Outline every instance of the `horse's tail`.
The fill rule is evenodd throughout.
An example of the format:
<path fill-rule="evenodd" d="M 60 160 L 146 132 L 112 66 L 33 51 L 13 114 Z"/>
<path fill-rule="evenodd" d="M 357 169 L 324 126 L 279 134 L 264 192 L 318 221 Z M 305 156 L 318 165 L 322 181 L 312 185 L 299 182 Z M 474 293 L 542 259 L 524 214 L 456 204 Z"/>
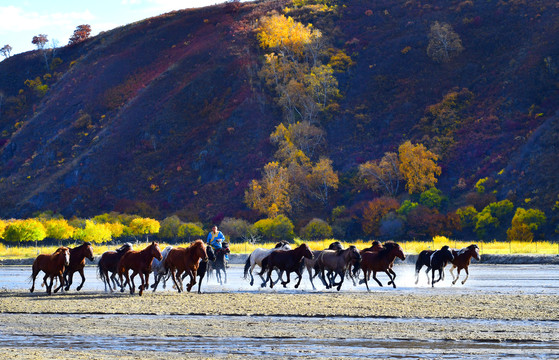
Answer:
<path fill-rule="evenodd" d="M 251 265 L 251 255 L 253 254 L 249 254 L 245 263 L 244 270 L 244 279 L 246 279 L 248 275 L 248 271 Z"/>
<path fill-rule="evenodd" d="M 101 261 L 98 261 L 97 268 L 97 277 L 104 282 L 106 282 L 105 279 L 104 273 L 102 268 L 102 264 Z"/>
<path fill-rule="evenodd" d="M 269 256 L 271 255 L 267 255 L 262 261 L 261 264 L 261 270 L 259 274 L 260 276 L 263 275 L 266 270 L 267 270 L 269 261 Z"/>

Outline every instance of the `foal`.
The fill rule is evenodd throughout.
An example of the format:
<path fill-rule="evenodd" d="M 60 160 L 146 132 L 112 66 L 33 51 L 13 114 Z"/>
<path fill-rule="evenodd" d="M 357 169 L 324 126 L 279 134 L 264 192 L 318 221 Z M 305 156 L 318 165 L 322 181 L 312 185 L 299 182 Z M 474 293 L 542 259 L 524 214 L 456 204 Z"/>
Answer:
<path fill-rule="evenodd" d="M 452 250 L 454 258 L 451 262 L 453 266 L 450 270 L 451 275 L 453 276 L 453 280 L 452 284 L 454 285 L 459 278 L 460 272 L 463 268 L 466 273 L 466 278 L 460 283 L 465 284 L 466 280 L 468 279 L 469 275 L 468 267 L 470 263 L 472 257 L 479 261 L 480 259 L 479 248 L 476 244 L 472 244 L 467 247 L 460 250 Z M 454 278 L 453 269 L 458 268 L 456 278 Z"/>

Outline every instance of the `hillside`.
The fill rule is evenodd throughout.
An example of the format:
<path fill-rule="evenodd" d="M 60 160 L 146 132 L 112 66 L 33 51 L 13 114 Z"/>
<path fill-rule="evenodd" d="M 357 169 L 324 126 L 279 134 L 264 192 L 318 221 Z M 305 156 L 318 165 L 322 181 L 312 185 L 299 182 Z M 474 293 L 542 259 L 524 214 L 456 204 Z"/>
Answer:
<path fill-rule="evenodd" d="M 43 96 L 38 87 L 26 86 L 25 81 L 47 73 L 39 50 L 10 57 L 0 63 L 0 90 L 6 95 L 0 114 L 0 216 L 22 217 L 48 209 L 68 216 L 89 216 L 113 210 L 161 218 L 175 213 L 191 220 L 210 222 L 229 216 L 258 219 L 242 202 L 249 180 L 260 177 L 262 167 L 273 158 L 275 149 L 268 136 L 282 120 L 282 112 L 258 74 L 264 58 L 254 33 L 237 31 L 244 20 L 254 21 L 255 12 L 281 8 L 279 2 L 245 3 L 235 12 L 223 5 L 174 12 L 108 31 L 76 45 L 56 49 L 60 64 L 42 82 L 49 85 Z M 330 207 L 341 205 L 351 208 L 377 195 L 355 190 L 352 180 L 360 163 L 379 158 L 387 151 L 395 151 L 404 140 L 423 143 L 439 154 L 442 172 L 437 186 L 449 197 L 449 210 L 469 203 L 468 196 L 479 179 L 491 177 L 496 200 L 509 199 L 516 205 L 541 208 L 551 220 L 559 189 L 559 8 L 553 0 L 523 1 L 353 1 L 339 1 L 335 11 L 321 12 L 309 6 L 293 10 L 289 15 L 322 30 L 332 45 L 351 56 L 354 65 L 336 75 L 342 97 L 337 102 L 339 106 L 320 122 L 327 135 L 327 153 L 340 175 L 341 185 L 330 201 Z M 465 51 L 447 63 L 436 63 L 427 54 L 429 28 L 434 21 L 448 22 L 460 36 Z M 304 217 L 328 217 L 324 209 L 311 210 Z"/>

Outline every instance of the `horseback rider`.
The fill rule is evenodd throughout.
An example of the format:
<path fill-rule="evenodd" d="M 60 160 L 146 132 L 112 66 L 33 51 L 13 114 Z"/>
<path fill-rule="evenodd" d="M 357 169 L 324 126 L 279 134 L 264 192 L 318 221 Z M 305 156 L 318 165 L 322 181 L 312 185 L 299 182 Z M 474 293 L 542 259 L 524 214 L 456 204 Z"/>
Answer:
<path fill-rule="evenodd" d="M 223 248 L 222 243 L 225 239 L 225 238 L 222 232 L 218 230 L 217 226 L 215 224 L 207 237 L 207 243 L 217 252 L 218 249 L 222 249 Z M 227 254 L 225 254 L 225 260 L 229 260 L 229 258 Z"/>

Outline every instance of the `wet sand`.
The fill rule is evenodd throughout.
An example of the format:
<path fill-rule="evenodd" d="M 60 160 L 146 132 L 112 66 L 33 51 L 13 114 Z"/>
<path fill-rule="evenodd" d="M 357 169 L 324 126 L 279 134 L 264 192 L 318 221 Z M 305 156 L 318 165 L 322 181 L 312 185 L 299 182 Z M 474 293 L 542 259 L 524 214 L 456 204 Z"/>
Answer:
<path fill-rule="evenodd" d="M 137 295 L 91 292 L 48 295 L 19 291 L 0 291 L 0 335 L 8 337 L 20 334 L 37 339 L 50 338 L 82 337 L 84 342 L 117 335 L 132 342 L 137 341 L 139 346 L 148 339 L 164 339 L 184 345 L 161 352 L 145 347 L 135 351 L 133 344 L 119 348 L 87 345 L 83 351 L 74 343 L 73 349 L 62 349 L 47 341 L 47 345 L 10 346 L 9 341 L 1 341 L 0 358 L 55 359 L 105 358 L 144 359 L 169 358 L 240 358 L 247 355 L 247 350 L 229 339 L 289 339 L 336 342 L 354 339 L 390 339 L 453 342 L 468 341 L 496 344 L 506 342 L 527 343 L 559 344 L 559 295 L 470 294 L 350 293 L 260 293 L 256 292 L 220 293 L 146 293 L 141 298 Z M 233 347 L 216 355 L 212 352 L 204 353 L 203 348 L 190 352 L 189 347 L 216 337 Z M 313 355 L 300 354 L 299 358 L 313 358 Z M 261 357 L 275 358 L 274 352 Z M 279 352 L 278 359 L 286 354 Z"/>

